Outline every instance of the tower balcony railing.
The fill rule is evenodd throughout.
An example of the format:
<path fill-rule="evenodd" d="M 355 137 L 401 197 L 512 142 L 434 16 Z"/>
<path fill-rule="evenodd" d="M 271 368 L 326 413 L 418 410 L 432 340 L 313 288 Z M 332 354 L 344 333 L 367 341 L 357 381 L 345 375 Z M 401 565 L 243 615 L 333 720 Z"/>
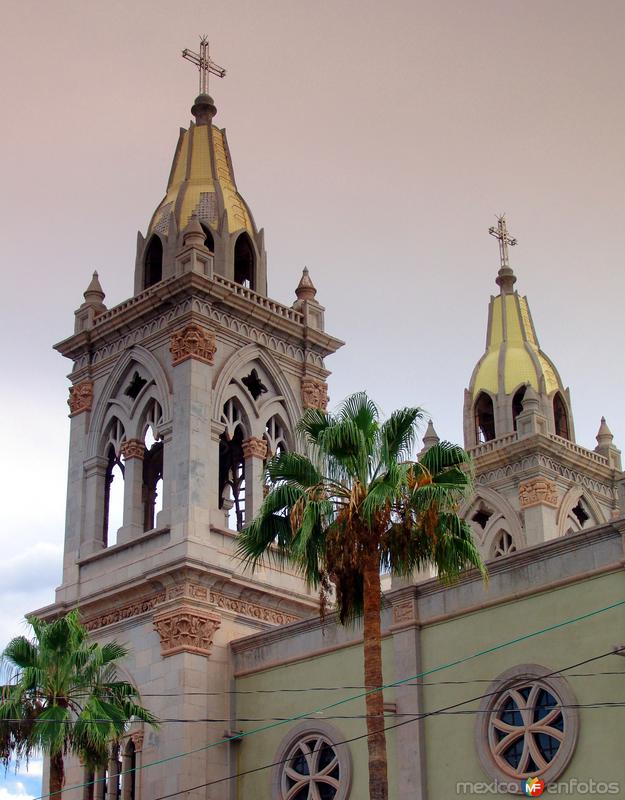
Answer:
<path fill-rule="evenodd" d="M 609 466 L 609 462 L 608 458 L 596 452 L 583 447 L 569 440 L 554 434 L 549 434 L 550 439 L 570 451 L 578 455 L 591 460 L 603 466 Z"/>
<path fill-rule="evenodd" d="M 214 273 L 212 279 L 217 283 L 229 289 L 235 294 L 260 306 L 292 322 L 299 324 L 303 324 L 304 320 L 303 314 L 290 307 L 284 305 L 261 295 L 249 288 Z"/>
<path fill-rule="evenodd" d="M 299 311 L 263 296 L 248 288 L 214 273 L 212 277 L 206 279 L 226 288 L 234 294 L 247 300 L 289 321 L 300 325 L 304 324 L 304 315 Z M 94 321 L 98 325 L 119 315 L 128 309 L 141 303 L 147 296 L 161 292 L 171 285 L 175 284 L 179 277 L 177 275 L 163 280 L 144 290 L 138 294 L 98 315 Z"/>
<path fill-rule="evenodd" d="M 608 458 L 594 451 L 588 449 L 565 438 L 549 433 L 546 438 L 578 456 L 582 457 L 602 466 L 609 466 L 609 462 Z M 519 441 L 518 432 L 514 432 L 480 444 L 468 449 L 468 451 L 473 458 L 477 458 L 486 454 L 502 448 L 514 442 Z"/>
<path fill-rule="evenodd" d="M 474 459 L 487 453 L 491 452 L 518 440 L 518 435 L 516 431 L 515 432 L 481 443 L 473 447 L 467 450 Z"/>

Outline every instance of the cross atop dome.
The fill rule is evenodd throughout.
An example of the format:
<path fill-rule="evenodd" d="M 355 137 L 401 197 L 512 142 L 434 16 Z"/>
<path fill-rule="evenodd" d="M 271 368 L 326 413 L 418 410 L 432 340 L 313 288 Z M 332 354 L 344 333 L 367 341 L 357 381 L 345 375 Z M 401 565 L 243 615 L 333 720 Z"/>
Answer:
<path fill-rule="evenodd" d="M 196 53 L 188 49 L 182 50 L 182 57 L 196 65 L 199 71 L 199 95 L 209 95 L 209 75 L 212 74 L 222 78 L 226 76 L 226 70 L 218 65 L 210 58 L 209 51 L 209 41 L 206 35 L 200 38 L 200 54 Z"/>
<path fill-rule="evenodd" d="M 500 267 L 496 281 L 504 294 L 512 292 L 516 277 L 510 267 L 509 262 L 508 246 L 515 246 L 518 240 L 508 234 L 505 214 L 497 215 L 498 225 L 489 227 L 489 234 L 498 239 L 500 258 Z"/>

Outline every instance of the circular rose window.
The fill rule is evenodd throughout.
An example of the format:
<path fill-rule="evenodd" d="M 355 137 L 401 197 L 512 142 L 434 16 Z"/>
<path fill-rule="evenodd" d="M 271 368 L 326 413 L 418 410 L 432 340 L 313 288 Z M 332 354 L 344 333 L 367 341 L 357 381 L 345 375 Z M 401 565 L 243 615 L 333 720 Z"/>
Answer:
<path fill-rule="evenodd" d="M 577 740 L 578 719 L 574 697 L 567 683 L 561 677 L 551 675 L 549 670 L 537 665 L 522 665 L 506 672 L 493 683 L 482 703 L 477 722 L 478 753 L 486 771 L 494 781 L 520 781 L 531 776 L 541 777 L 546 782 L 552 781 L 560 775 L 570 760 Z"/>
<path fill-rule="evenodd" d="M 349 753 L 345 745 L 334 744 L 344 738 L 339 732 L 324 723 L 317 724 L 313 727 L 308 723 L 297 726 L 283 742 L 277 755 L 276 762 L 272 775 L 272 797 L 277 797 L 281 800 L 343 800 L 348 797 L 351 773 Z"/>

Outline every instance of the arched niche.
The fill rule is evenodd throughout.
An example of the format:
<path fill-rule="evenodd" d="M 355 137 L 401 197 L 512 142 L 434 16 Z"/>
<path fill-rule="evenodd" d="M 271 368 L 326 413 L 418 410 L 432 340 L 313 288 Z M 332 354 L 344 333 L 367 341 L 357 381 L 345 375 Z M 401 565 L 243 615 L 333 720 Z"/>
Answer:
<path fill-rule="evenodd" d="M 568 411 L 566 403 L 561 393 L 557 391 L 553 398 L 554 430 L 556 435 L 567 440 L 571 440 L 571 430 Z"/>
<path fill-rule="evenodd" d="M 249 236 L 246 232 L 242 232 L 238 237 L 235 243 L 234 252 L 234 281 L 239 284 L 251 289 L 255 291 L 256 285 L 255 277 L 256 259 L 255 249 Z"/>
<path fill-rule="evenodd" d="M 146 249 L 144 259 L 144 283 L 143 288 L 146 289 L 154 285 L 162 280 L 163 264 L 163 246 L 159 236 L 154 234 L 151 238 Z"/>
<path fill-rule="evenodd" d="M 204 246 L 212 253 L 214 253 L 215 247 L 213 234 L 206 224 L 200 223 L 205 236 Z"/>
<path fill-rule="evenodd" d="M 523 385 L 517 389 L 512 398 L 512 413 L 513 427 L 516 432 L 517 429 L 517 419 L 523 410 L 523 403 L 526 392 L 526 385 Z"/>
<path fill-rule="evenodd" d="M 480 444 L 492 440 L 496 438 L 494 407 L 492 398 L 484 392 L 480 392 L 474 406 L 474 413 L 476 437 L 476 444 Z"/>

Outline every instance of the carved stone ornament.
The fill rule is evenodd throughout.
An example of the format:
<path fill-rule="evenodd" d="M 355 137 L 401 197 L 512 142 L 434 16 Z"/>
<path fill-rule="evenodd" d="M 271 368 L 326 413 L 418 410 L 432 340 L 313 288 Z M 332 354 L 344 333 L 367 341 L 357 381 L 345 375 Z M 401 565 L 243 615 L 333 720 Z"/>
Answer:
<path fill-rule="evenodd" d="M 313 408 L 322 410 L 326 410 L 329 399 L 327 390 L 328 388 L 327 383 L 313 378 L 302 378 L 302 403 L 304 409 Z"/>
<path fill-rule="evenodd" d="M 131 618 L 147 613 L 164 604 L 176 599 L 189 599 L 209 602 L 224 611 L 280 626 L 299 621 L 299 617 L 289 614 L 284 611 L 256 604 L 241 598 L 235 598 L 215 591 L 204 586 L 188 582 L 184 582 L 153 594 L 141 596 L 128 603 L 108 610 L 95 616 L 87 617 L 83 624 L 87 630 L 92 631 L 111 625 L 117 624 Z"/>
<path fill-rule="evenodd" d="M 142 751 L 143 747 L 144 739 L 144 731 L 138 731 L 131 734 L 130 737 L 134 745 L 136 753 Z"/>
<path fill-rule="evenodd" d="M 154 628 L 159 634 L 161 642 L 161 655 L 165 657 L 170 656 L 183 652 L 190 652 L 209 657 L 214 635 L 221 623 L 219 616 L 200 609 L 188 606 L 182 606 L 171 610 L 162 612 L 154 616 Z"/>
<path fill-rule="evenodd" d="M 261 459 L 266 459 L 268 446 L 266 440 L 255 437 L 249 437 L 242 442 L 242 447 L 244 458 L 254 457 Z"/>
<path fill-rule="evenodd" d="M 210 365 L 214 364 L 214 355 L 216 351 L 216 340 L 213 333 L 195 324 L 189 324 L 179 331 L 173 333 L 171 338 L 170 349 L 173 367 L 190 358 L 196 359 Z"/>
<path fill-rule="evenodd" d="M 536 478 L 519 484 L 519 500 L 521 508 L 526 508 L 541 504 L 547 505 L 555 508 L 558 504 L 558 497 L 555 482 L 542 478 Z"/>
<path fill-rule="evenodd" d="M 120 455 L 126 460 L 133 458 L 143 459 L 145 455 L 145 445 L 143 441 L 139 439 L 127 439 L 120 445 Z"/>
<path fill-rule="evenodd" d="M 93 399 L 93 382 L 89 380 L 84 380 L 70 387 L 68 403 L 70 410 L 70 416 L 74 416 L 82 412 L 91 411 Z"/>
<path fill-rule="evenodd" d="M 414 618 L 414 609 L 412 600 L 408 600 L 393 606 L 393 621 L 395 624 L 409 621 Z"/>

